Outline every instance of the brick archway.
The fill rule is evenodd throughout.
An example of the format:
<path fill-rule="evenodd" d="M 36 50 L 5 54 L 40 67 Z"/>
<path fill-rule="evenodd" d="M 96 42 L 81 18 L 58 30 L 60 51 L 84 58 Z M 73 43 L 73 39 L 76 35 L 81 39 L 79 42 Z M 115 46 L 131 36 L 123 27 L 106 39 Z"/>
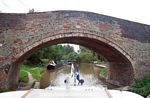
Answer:
<path fill-rule="evenodd" d="M 39 41 L 27 47 L 23 50 L 22 49 L 23 53 L 22 52 L 16 56 L 20 57 L 18 58 L 11 64 L 15 67 L 12 67 L 12 72 L 10 72 L 10 77 L 15 77 L 16 75 L 16 79 L 9 78 L 11 79 L 11 83 L 10 84 L 11 86 L 13 82 L 12 81 L 15 80 L 13 85 L 15 84 L 18 77 L 17 77 L 18 75 L 17 74 L 20 67 L 20 63 L 21 63 L 31 55 L 37 51 L 39 49 L 50 46 L 51 45 L 63 43 L 69 43 L 81 45 L 93 50 L 94 51 L 106 58 L 109 63 L 109 67 L 110 71 L 107 81 L 117 85 L 123 85 L 121 86 L 129 85 L 133 82 L 134 78 L 134 73 L 132 63 L 130 60 L 132 60 L 128 54 L 118 46 L 114 43 L 107 39 L 100 36 L 91 34 L 91 32 L 87 32 L 83 33 L 82 34 L 81 36 L 79 32 L 73 32 L 72 34 L 68 33 L 63 33 L 63 37 L 62 34 L 58 34 L 48 37 L 45 39 Z"/>
<path fill-rule="evenodd" d="M 19 66 L 20 62 L 21 62 L 33 52 L 43 47 L 54 44 L 67 42 L 82 45 L 87 47 L 91 49 L 104 56 L 110 63 L 110 75 L 108 78 L 114 83 L 126 85 L 131 83 L 134 78 L 136 79 L 141 78 L 150 74 L 150 61 L 149 63 L 150 55 L 150 38 L 149 40 L 150 32 L 150 26 L 120 19 L 111 17 L 89 12 L 73 11 L 55 11 L 51 12 L 46 12 L 27 14 L 18 14 L 4 13 L 0 13 L 0 45 L 1 43 L 0 50 L 0 67 L 2 68 L 9 64 L 11 67 L 9 71 L 8 78 L 8 85 L 17 85 Z"/>

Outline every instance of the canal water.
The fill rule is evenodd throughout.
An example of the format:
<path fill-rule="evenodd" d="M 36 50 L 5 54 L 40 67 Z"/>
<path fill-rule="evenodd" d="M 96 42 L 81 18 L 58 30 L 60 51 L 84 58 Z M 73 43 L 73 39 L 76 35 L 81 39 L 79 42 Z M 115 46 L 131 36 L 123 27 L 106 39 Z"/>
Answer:
<path fill-rule="evenodd" d="M 79 67 L 79 71 L 80 79 L 83 79 L 84 80 L 84 84 L 82 85 L 87 86 L 98 86 L 100 87 L 105 86 L 102 81 L 98 78 L 99 72 L 100 69 L 98 67 L 94 67 L 94 65 L 84 64 L 77 66 Z M 62 68 L 51 73 L 50 77 L 51 76 L 50 80 L 51 79 L 50 85 L 55 86 L 65 86 L 64 80 L 68 77 L 71 77 L 71 73 L 70 69 L 71 69 L 70 67 L 72 66 L 68 65 L 66 66 L 65 66 Z M 47 77 L 44 78 L 47 79 Z"/>

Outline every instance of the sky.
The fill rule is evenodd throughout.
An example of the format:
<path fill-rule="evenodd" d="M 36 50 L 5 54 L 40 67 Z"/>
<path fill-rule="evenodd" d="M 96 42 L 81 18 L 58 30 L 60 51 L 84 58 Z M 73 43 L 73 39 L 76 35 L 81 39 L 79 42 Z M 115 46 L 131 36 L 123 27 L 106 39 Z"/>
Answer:
<path fill-rule="evenodd" d="M 71 10 L 86 11 L 93 12 L 101 14 L 115 17 L 123 19 L 141 23 L 150 25 L 150 0 L 0 0 L 0 11 L 4 13 L 27 13 L 29 10 L 30 9 L 34 8 L 36 12 L 50 11 L 63 10 Z"/>

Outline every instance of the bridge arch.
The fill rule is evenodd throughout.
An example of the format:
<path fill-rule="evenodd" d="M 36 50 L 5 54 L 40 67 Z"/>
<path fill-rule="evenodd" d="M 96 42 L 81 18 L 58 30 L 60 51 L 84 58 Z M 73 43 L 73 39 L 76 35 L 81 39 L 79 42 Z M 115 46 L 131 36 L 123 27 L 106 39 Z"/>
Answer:
<path fill-rule="evenodd" d="M 110 69 L 110 74 L 107 80 L 114 80 L 111 82 L 118 84 L 128 85 L 128 84 L 132 83 L 133 79 L 141 78 L 150 74 L 150 61 L 149 63 L 150 55 L 150 38 L 149 40 L 150 32 L 150 26 L 133 22 L 120 19 L 108 16 L 98 14 L 90 12 L 74 11 L 53 11 L 51 12 L 44 12 L 23 14 L 7 13 L 0 13 L 0 56 L 0 68 L 10 65 L 11 67 L 9 71 L 7 79 L 8 81 L 8 85 L 16 85 L 18 77 L 19 65 L 26 58 L 37 50 L 46 46 L 55 44 L 60 43 L 70 43 L 82 45 L 89 48 L 102 55 L 109 61 Z M 120 75 L 120 77 L 117 76 Z"/>
<path fill-rule="evenodd" d="M 14 69 L 18 69 L 16 67 L 19 67 L 22 62 L 38 50 L 52 45 L 64 43 L 68 43 L 81 45 L 86 47 L 94 51 L 100 55 L 101 55 L 108 61 L 110 70 L 109 75 L 107 81 L 112 83 L 118 85 L 122 86 L 129 85 L 133 82 L 134 78 L 134 70 L 130 56 L 122 49 L 117 45 L 108 39 L 98 35 L 91 33 L 91 31 L 85 32 L 81 34 L 82 31 L 77 31 L 79 32 L 74 32 L 70 33 L 66 32 L 63 32 L 63 34 L 57 33 L 55 34 L 38 41 L 38 42 L 32 44 L 27 47 L 20 53 L 15 56 L 19 57 L 12 63 L 12 68 L 14 65 L 15 67 L 13 68 L 12 69 L 12 74 L 10 70 L 10 77 L 12 77 L 18 76 L 17 73 L 19 71 L 14 71 Z M 12 78 L 11 79 L 11 84 L 12 82 Z M 16 76 L 11 76 L 14 75 Z M 15 77 L 17 78 L 19 77 Z"/>

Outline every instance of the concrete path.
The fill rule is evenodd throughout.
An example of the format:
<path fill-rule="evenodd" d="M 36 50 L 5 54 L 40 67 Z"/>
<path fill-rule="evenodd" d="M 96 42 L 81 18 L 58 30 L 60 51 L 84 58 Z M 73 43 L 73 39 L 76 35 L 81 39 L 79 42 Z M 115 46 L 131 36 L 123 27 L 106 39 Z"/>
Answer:
<path fill-rule="evenodd" d="M 35 78 L 34 79 L 31 73 L 29 72 L 27 72 L 29 80 L 28 81 L 28 85 L 30 85 L 32 89 L 33 88 L 38 89 L 40 85 L 40 81 L 39 83 Z"/>
<path fill-rule="evenodd" d="M 33 78 L 32 74 L 29 72 L 27 72 L 29 80 L 28 81 L 28 85 L 32 85 L 36 80 L 37 82 L 37 80 Z"/>

